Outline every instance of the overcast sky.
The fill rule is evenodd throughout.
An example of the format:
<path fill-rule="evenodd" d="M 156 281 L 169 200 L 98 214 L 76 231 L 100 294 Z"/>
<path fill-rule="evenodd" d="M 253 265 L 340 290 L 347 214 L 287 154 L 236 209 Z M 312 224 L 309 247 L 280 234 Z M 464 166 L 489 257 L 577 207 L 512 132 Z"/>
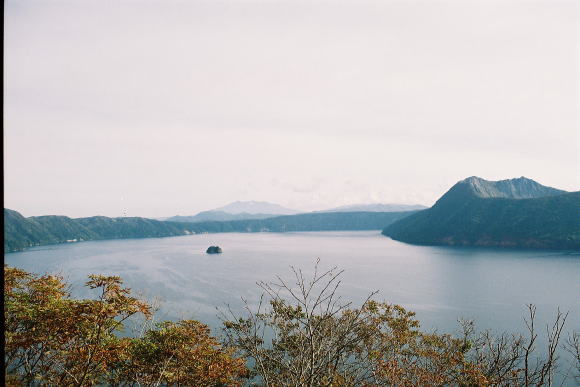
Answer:
<path fill-rule="evenodd" d="M 76 217 L 94 215 L 155 217 L 192 214 L 237 200 L 264 200 L 305 211 L 363 202 L 431 204 L 456 181 L 474 175 L 493 180 L 524 176 L 561 189 L 580 190 L 579 5 L 577 1 L 468 0 L 446 1 L 290 1 L 171 1 L 72 0 L 54 1 L 7 0 L 5 6 L 4 138 L 5 206 L 29 215 L 60 214 Z"/>

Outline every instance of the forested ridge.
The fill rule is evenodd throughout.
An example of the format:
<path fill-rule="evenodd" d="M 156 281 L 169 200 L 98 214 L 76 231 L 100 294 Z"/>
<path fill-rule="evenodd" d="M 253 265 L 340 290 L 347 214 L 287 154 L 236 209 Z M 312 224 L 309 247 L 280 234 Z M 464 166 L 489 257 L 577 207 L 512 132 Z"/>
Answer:
<path fill-rule="evenodd" d="M 19 251 L 33 246 L 93 240 L 179 236 L 198 233 L 241 232 L 280 232 L 301 231 L 380 230 L 389 224 L 414 212 L 354 212 L 332 213 L 313 213 L 278 216 L 266 219 L 253 219 L 229 221 L 212 221 L 191 223 L 163 221 L 137 217 L 129 217 L 113 218 L 101 216 L 82 218 L 71 218 L 64 216 L 49 216 L 25 217 L 13 210 L 4 209 L 4 246 L 5 252 Z"/>

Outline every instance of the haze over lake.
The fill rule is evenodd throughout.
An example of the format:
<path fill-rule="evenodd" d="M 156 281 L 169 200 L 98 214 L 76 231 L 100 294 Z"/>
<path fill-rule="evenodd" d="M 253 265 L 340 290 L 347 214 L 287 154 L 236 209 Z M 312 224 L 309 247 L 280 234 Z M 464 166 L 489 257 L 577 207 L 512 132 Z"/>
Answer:
<path fill-rule="evenodd" d="M 291 280 L 291 265 L 311 273 L 318 257 L 323 268 L 335 266 L 345 270 L 340 293 L 359 304 L 373 289 L 381 291 L 376 298 L 400 304 L 416 312 L 424 327 L 450 332 L 457 329 L 456 319 L 462 317 L 476 320 L 480 328 L 492 328 L 496 331 L 522 331 L 526 303 L 535 303 L 540 327 L 553 319 L 558 307 L 564 311 L 570 311 L 567 324 L 568 329 L 580 327 L 580 301 L 578 280 L 580 276 L 580 252 L 433 247 L 413 246 L 397 242 L 380 235 L 378 231 L 357 232 L 251 233 L 206 234 L 167 238 L 98 241 L 38 247 L 23 252 L 4 255 L 6 263 L 36 273 L 61 273 L 73 284 L 72 293 L 78 296 L 87 296 L 88 292 L 82 285 L 90 273 L 120 275 L 129 287 L 151 299 L 158 298 L 161 303 L 158 319 L 195 318 L 215 328 L 219 325 L 215 308 L 228 304 L 236 311 L 242 307 L 241 296 L 254 304 L 261 294 L 255 282 L 274 280 L 276 275 Z M 224 252 L 219 255 L 207 255 L 204 250 L 211 245 L 220 245 Z"/>

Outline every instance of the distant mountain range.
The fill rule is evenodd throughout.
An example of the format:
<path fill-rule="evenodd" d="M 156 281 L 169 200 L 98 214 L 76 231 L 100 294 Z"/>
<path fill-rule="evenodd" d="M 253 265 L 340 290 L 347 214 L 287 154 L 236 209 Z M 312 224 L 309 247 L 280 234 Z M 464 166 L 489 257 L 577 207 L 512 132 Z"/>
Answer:
<path fill-rule="evenodd" d="M 221 207 L 217 208 L 211 211 L 219 211 L 231 214 L 261 214 L 284 215 L 290 215 L 299 213 L 299 211 L 293 210 L 274 203 L 259 201 L 237 201 Z"/>
<path fill-rule="evenodd" d="M 165 221 L 134 217 L 130 218 L 111 218 L 100 216 L 73 219 L 65 216 L 48 216 L 24 217 L 16 211 L 4 209 L 4 252 L 18 251 L 33 246 L 91 240 L 177 236 L 196 233 L 243 232 L 325 231 L 342 230 L 383 230 L 383 234 L 400 241 L 428 245 L 523 247 L 531 248 L 580 249 L 580 192 L 568 192 L 545 186 L 526 178 L 497 181 L 489 181 L 476 177 L 471 177 L 457 183 L 429 209 L 408 211 L 419 206 L 379 204 L 346 206 L 320 212 L 286 215 L 270 213 L 294 211 L 277 205 L 263 202 L 237 202 L 219 209 L 203 212 L 191 217 L 175 217 Z"/>
<path fill-rule="evenodd" d="M 4 209 L 4 252 L 20 251 L 33 246 L 92 240 L 134 238 L 164 237 L 200 233 L 235 232 L 275 232 L 298 231 L 370 230 L 379 230 L 395 221 L 413 213 L 412 211 L 404 212 L 370 212 L 314 213 L 277 216 L 264 219 L 253 219 L 222 221 L 208 221 L 192 223 L 164 221 L 142 218 L 111 218 L 100 216 L 73 219 L 65 216 L 56 216 L 24 217 L 16 211 Z"/>
<path fill-rule="evenodd" d="M 434 206 L 393 223 L 383 230 L 383 234 L 400 241 L 417 244 L 434 245 L 484 246 L 539 248 L 568 249 L 580 249 L 580 192 L 568 192 L 545 186 L 524 177 L 499 181 L 488 181 L 478 177 L 471 177 L 457 183 L 436 202 Z"/>
<path fill-rule="evenodd" d="M 239 220 L 260 219 L 264 219 L 279 216 L 275 214 L 254 214 L 245 212 L 241 213 L 233 214 L 222 211 L 209 210 L 211 211 L 204 211 L 192 216 L 175 216 L 163 219 L 166 221 L 192 223 L 210 221 L 228 221 Z"/>
<path fill-rule="evenodd" d="M 239 201 L 211 210 L 201 212 L 195 215 L 189 216 L 176 216 L 160 219 L 161 220 L 177 222 L 187 222 L 226 221 L 256 219 L 265 219 L 283 215 L 291 215 L 301 213 L 298 211 L 289 209 L 277 204 L 267 202 L 245 201 Z M 355 204 L 319 211 L 313 213 L 332 212 L 395 212 L 414 211 L 428 208 L 421 205 L 389 204 Z"/>
<path fill-rule="evenodd" d="M 256 219 L 263 219 L 283 215 L 290 215 L 299 213 L 299 211 L 293 210 L 274 203 L 255 201 L 237 201 L 215 209 L 204 211 L 192 216 L 173 216 L 168 218 L 164 218 L 165 221 L 184 222 L 224 221 Z"/>

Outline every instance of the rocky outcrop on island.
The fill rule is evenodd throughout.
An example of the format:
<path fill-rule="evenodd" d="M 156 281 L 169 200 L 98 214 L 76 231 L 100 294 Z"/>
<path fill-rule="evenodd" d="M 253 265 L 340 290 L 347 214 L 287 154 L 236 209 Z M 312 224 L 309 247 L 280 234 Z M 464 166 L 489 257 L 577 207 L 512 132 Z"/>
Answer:
<path fill-rule="evenodd" d="M 207 254 L 218 254 L 222 253 L 222 249 L 218 246 L 210 246 L 206 251 Z"/>

